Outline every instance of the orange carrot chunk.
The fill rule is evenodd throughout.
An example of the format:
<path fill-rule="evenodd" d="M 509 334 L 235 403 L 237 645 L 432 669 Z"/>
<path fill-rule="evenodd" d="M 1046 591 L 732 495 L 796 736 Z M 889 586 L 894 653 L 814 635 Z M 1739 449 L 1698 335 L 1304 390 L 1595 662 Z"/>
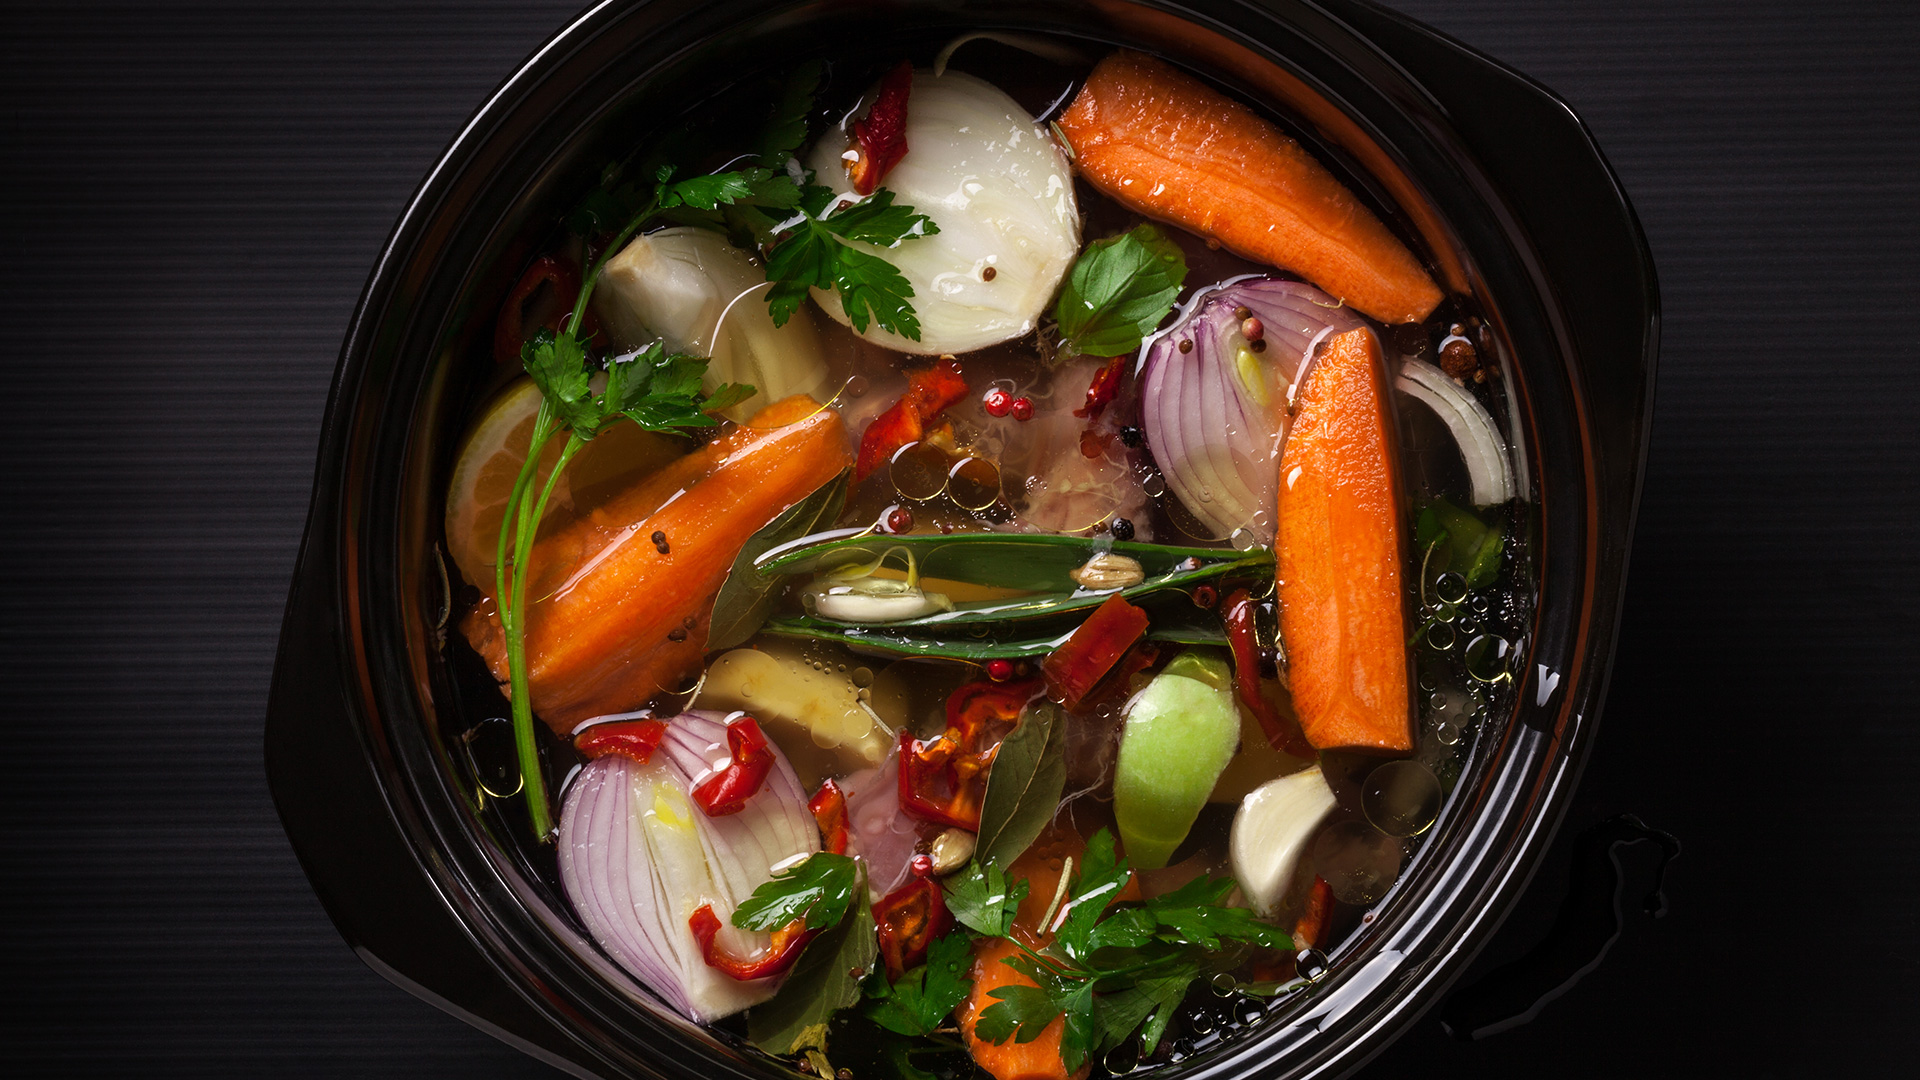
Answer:
<path fill-rule="evenodd" d="M 1281 629 L 1289 660 L 1289 683 L 1303 733 L 1319 749 L 1352 748 L 1404 753 L 1412 750 L 1405 623 L 1401 579 L 1404 554 L 1395 445 L 1380 347 L 1371 330 L 1357 329 L 1331 339 L 1306 376 L 1295 420 L 1282 453 L 1278 502 L 1277 571 Z"/>
<path fill-rule="evenodd" d="M 848 441 L 840 415 L 801 395 L 765 407 L 748 422 L 656 473 L 599 509 L 536 543 L 530 559 L 526 643 L 531 700 L 535 713 L 563 736 L 582 719 L 637 707 L 655 694 L 672 691 L 700 668 L 714 599 L 738 552 L 755 531 L 852 464 Z M 503 683 L 507 676 L 504 640 L 490 603 L 468 616 L 461 628 Z"/>
<path fill-rule="evenodd" d="M 983 938 L 975 947 L 975 961 L 972 971 L 973 988 L 959 1007 L 958 1014 L 963 1037 L 976 1063 L 996 1080 L 1070 1080 L 1060 1052 L 1065 1023 L 1064 1017 L 1054 1019 L 1037 1038 L 1024 1044 L 1011 1037 L 999 1045 L 976 1038 L 975 1029 L 980 1012 L 997 1002 L 990 992 L 1003 986 L 1037 985 L 1003 960 L 1020 953 L 1014 943 L 1004 938 Z M 1084 1064 L 1075 1077 L 1084 1077 L 1091 1067 Z"/>
<path fill-rule="evenodd" d="M 1100 61 L 1060 122 L 1081 174 L 1097 188 L 1135 211 L 1189 229 L 1249 258 L 1298 273 L 1368 316 L 1390 323 L 1421 321 L 1443 296 L 1414 255 L 1347 189 L 1301 146 L 1257 114 L 1159 60 L 1121 50 Z"/>

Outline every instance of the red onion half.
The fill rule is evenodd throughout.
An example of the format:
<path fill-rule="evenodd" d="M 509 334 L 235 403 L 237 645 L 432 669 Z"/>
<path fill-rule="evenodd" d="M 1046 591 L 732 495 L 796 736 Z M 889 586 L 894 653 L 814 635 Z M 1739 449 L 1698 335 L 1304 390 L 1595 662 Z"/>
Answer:
<path fill-rule="evenodd" d="M 1365 325 L 1361 317 L 1319 289 L 1301 282 L 1257 277 L 1230 281 L 1193 297 L 1175 323 L 1143 346 L 1140 385 L 1144 434 L 1171 491 L 1200 524 L 1223 539 L 1243 532 L 1244 546 L 1271 545 L 1274 536 L 1278 457 L 1287 408 L 1314 350 L 1328 337 Z M 1258 320 L 1264 347 L 1256 352 L 1247 334 L 1249 318 Z"/>
<path fill-rule="evenodd" d="M 689 712 L 669 720 L 667 737 L 647 765 L 614 754 L 598 758 L 583 768 L 565 795 L 560 825 L 559 866 L 563 888 L 594 939 L 619 964 L 676 1010 L 703 1024 L 772 997 L 778 978 L 739 982 L 707 965 L 687 921 L 699 906 L 710 903 L 727 923 L 735 907 L 772 876 L 773 866 L 819 849 L 818 831 L 792 767 L 775 748 L 775 766 L 761 790 L 737 814 L 710 818 L 693 803 L 688 793 L 713 769 L 730 760 L 721 714 Z M 769 936 L 724 925 L 719 938 L 727 950 L 741 956 L 766 948 Z"/>

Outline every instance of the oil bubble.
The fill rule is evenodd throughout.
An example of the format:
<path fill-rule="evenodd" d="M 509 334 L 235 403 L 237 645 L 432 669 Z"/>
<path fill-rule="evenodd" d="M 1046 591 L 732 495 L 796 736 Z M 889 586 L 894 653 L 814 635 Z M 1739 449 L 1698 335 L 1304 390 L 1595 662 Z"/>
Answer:
<path fill-rule="evenodd" d="M 1324 953 L 1314 947 L 1299 951 L 1296 955 L 1296 975 L 1309 982 L 1317 981 L 1327 973 L 1330 967 L 1328 959 Z"/>
<path fill-rule="evenodd" d="M 1437 651 L 1444 652 L 1450 651 L 1457 642 L 1457 637 L 1453 626 L 1446 622 L 1437 622 L 1427 627 L 1424 637 L 1428 645 Z"/>
<path fill-rule="evenodd" d="M 1214 995 L 1225 997 L 1237 992 L 1238 982 L 1232 974 L 1225 972 L 1221 972 L 1214 975 L 1209 983 Z"/>
<path fill-rule="evenodd" d="M 1433 825 L 1441 807 L 1442 793 L 1439 781 L 1426 766 L 1416 761 L 1402 760 L 1384 763 L 1370 773 L 1363 788 L 1362 804 L 1369 821 L 1382 832 L 1392 837 L 1410 837 L 1420 835 Z"/>
<path fill-rule="evenodd" d="M 1189 1028 L 1197 1034 L 1205 1035 L 1212 1032 L 1215 1025 L 1215 1018 L 1210 1010 L 1199 1009 L 1189 1018 Z"/>
<path fill-rule="evenodd" d="M 1456 605 L 1465 601 L 1468 592 L 1466 579 L 1457 573 L 1447 572 L 1439 575 L 1434 584 L 1435 595 L 1445 604 Z"/>
<path fill-rule="evenodd" d="M 1474 638 L 1468 642 L 1465 652 L 1465 663 L 1470 676 L 1483 682 L 1499 682 L 1509 677 L 1509 654 L 1512 646 L 1503 638 L 1496 635 L 1483 635 Z"/>
<path fill-rule="evenodd" d="M 1105 1067 L 1110 1074 L 1121 1075 L 1133 1071 L 1137 1064 L 1138 1047 L 1136 1042 L 1131 1040 L 1108 1052 L 1104 1060 Z"/>
<path fill-rule="evenodd" d="M 1266 1011 L 1263 1005 L 1259 1002 L 1249 998 L 1241 1001 L 1235 1008 L 1236 1018 L 1240 1024 L 1251 1027 L 1256 1025 L 1265 1019 Z"/>
<path fill-rule="evenodd" d="M 928 443 L 916 442 L 903 447 L 893 455 L 890 465 L 890 477 L 895 488 L 904 498 L 917 501 L 927 501 L 938 497 L 948 485 L 949 459 L 945 451 Z"/>
<path fill-rule="evenodd" d="M 1456 745 L 1462 740 L 1463 732 L 1460 726 L 1449 722 L 1442 722 L 1435 728 L 1434 735 L 1435 739 L 1443 745 L 1450 746 Z"/>
<path fill-rule="evenodd" d="M 874 678 L 874 672 L 869 668 L 863 666 L 854 668 L 850 675 L 850 680 L 855 687 L 864 688 L 871 686 Z"/>
<path fill-rule="evenodd" d="M 1363 821 L 1345 820 L 1322 830 L 1315 839 L 1311 860 L 1316 872 L 1327 881 L 1336 899 L 1352 905 L 1370 904 L 1384 895 L 1400 872 L 1402 848 L 1398 841 Z"/>
<path fill-rule="evenodd" d="M 964 510 L 977 511 L 990 507 L 999 500 L 1001 493 L 1001 477 L 999 469 L 991 462 L 979 457 L 965 457 L 953 465 L 947 477 L 946 488 L 949 497 Z"/>

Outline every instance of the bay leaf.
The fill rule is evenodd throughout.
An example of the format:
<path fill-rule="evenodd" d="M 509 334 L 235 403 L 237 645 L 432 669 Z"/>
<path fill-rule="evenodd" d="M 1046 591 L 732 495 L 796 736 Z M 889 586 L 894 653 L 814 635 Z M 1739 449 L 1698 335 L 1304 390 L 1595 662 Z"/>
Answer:
<path fill-rule="evenodd" d="M 730 648 L 745 642 L 764 625 L 772 609 L 773 595 L 782 580 L 782 575 L 761 573 L 753 564 L 762 554 L 774 548 L 812 534 L 836 520 L 844 508 L 850 481 L 850 469 L 845 471 L 785 511 L 752 535 L 738 554 L 716 597 L 707 646 L 709 650 Z"/>
<path fill-rule="evenodd" d="M 1007 867 L 1032 844 L 1056 813 L 1065 784 L 1064 729 L 1067 722 L 1054 704 L 1042 701 L 1027 707 L 1017 727 L 1005 738 L 995 755 L 984 796 L 976 852 L 977 859 Z"/>

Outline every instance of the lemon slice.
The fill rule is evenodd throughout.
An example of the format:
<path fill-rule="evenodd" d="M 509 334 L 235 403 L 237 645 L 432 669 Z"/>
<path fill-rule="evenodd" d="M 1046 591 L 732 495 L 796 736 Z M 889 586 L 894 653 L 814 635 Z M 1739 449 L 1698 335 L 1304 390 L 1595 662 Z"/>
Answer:
<path fill-rule="evenodd" d="M 465 579 L 490 593 L 494 582 L 497 547 L 506 503 L 524 463 L 541 397 L 539 389 L 524 377 L 509 385 L 482 411 L 461 445 L 447 495 L 445 527 L 449 553 Z M 568 474 L 563 474 L 555 485 L 543 521 L 570 510 L 573 503 Z M 544 483 L 565 444 L 564 433 L 549 440 L 533 490 Z"/>
<path fill-rule="evenodd" d="M 524 377 L 509 385 L 480 413 L 461 445 L 447 495 L 445 528 L 449 553 L 464 578 L 491 594 L 497 547 L 506 502 L 522 467 L 540 401 L 539 389 Z M 634 424 L 623 421 L 613 424 L 579 450 L 554 487 L 541 526 L 546 532 L 607 501 L 685 452 L 688 441 L 643 430 Z M 567 441 L 563 430 L 548 442 L 534 487 L 543 484 Z"/>

